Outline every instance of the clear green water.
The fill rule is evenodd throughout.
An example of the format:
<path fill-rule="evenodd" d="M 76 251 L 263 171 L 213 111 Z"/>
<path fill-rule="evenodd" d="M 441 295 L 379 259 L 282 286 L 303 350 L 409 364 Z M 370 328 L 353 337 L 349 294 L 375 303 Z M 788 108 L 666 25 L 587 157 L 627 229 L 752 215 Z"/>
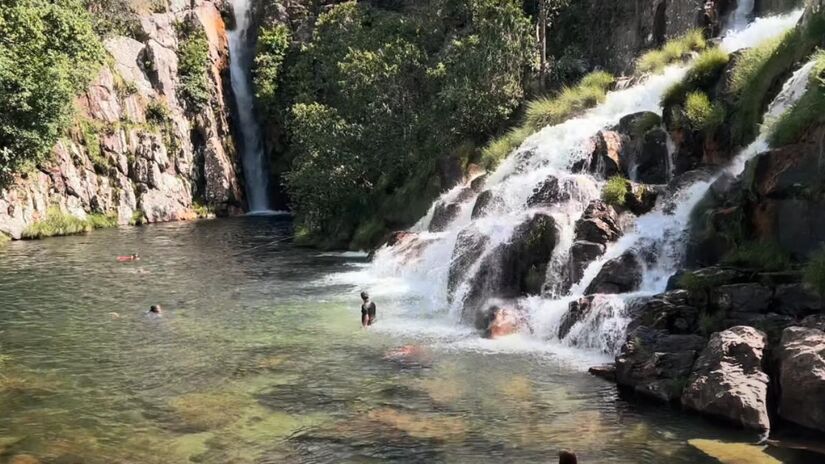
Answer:
<path fill-rule="evenodd" d="M 613 385 L 592 377 L 545 351 L 480 349 L 473 334 L 445 327 L 447 338 L 402 330 L 410 315 L 402 317 L 379 303 L 379 324 L 370 331 L 360 330 L 356 288 L 328 283 L 326 276 L 354 269 L 365 259 L 294 248 L 288 242 L 270 243 L 289 234 L 289 223 L 275 218 L 246 218 L 100 231 L 89 235 L 9 244 L 0 251 L 0 464 L 26 453 L 43 463 L 199 463 L 554 462 L 558 448 L 574 448 L 583 463 L 692 463 L 717 462 L 685 443 L 689 439 L 753 440 L 706 421 L 665 408 L 622 401 Z M 413 363 L 385 358 L 385 352 L 406 344 L 419 344 L 426 352 Z M 818 462 L 785 450 L 766 450 L 782 462 Z M 144 311 L 152 304 L 162 304 L 167 311 L 161 319 L 148 318 Z M 116 263 L 115 256 L 140 251 L 140 263 Z M 417 325 L 447 324 L 424 318 Z"/>

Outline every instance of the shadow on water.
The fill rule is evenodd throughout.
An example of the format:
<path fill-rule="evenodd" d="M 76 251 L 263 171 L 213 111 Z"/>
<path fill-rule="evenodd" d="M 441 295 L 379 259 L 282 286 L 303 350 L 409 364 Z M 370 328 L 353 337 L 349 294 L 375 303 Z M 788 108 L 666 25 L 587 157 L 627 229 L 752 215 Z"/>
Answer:
<path fill-rule="evenodd" d="M 19 455 L 31 455 L 43 463 L 216 463 L 463 462 L 551 462 L 560 447 L 576 449 L 583 463 L 717 463 L 687 440 L 699 438 L 743 442 L 755 437 L 724 429 L 695 417 L 620 399 L 613 386 L 556 360 L 549 354 L 480 351 L 470 348 L 444 348 L 437 340 L 382 328 L 400 324 L 388 307 L 375 330 L 360 329 L 357 289 L 328 283 L 328 275 L 355 269 L 367 259 L 361 255 L 327 253 L 297 248 L 290 243 L 291 223 L 285 217 L 246 217 L 98 231 L 87 235 L 7 244 L 0 252 L 0 464 L 11 462 Z M 809 463 L 799 454 L 769 451 L 784 463 Z M 152 303 L 164 306 L 162 318 L 150 318 L 144 313 Z M 142 256 L 139 262 L 117 263 L 114 257 L 137 252 Z M 398 347 L 423 347 L 412 356 Z M 420 324 L 444 323 L 429 317 Z"/>

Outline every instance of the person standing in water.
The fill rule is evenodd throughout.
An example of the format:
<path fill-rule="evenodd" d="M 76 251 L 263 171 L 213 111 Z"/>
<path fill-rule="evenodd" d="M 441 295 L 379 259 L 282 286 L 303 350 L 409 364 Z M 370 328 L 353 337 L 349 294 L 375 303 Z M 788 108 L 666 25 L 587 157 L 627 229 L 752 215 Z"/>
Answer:
<path fill-rule="evenodd" d="M 372 325 L 375 321 L 376 315 L 376 306 L 374 302 L 370 300 L 368 293 L 364 291 L 365 292 L 361 292 L 362 303 L 361 308 L 361 317 L 362 327 L 365 328 Z"/>

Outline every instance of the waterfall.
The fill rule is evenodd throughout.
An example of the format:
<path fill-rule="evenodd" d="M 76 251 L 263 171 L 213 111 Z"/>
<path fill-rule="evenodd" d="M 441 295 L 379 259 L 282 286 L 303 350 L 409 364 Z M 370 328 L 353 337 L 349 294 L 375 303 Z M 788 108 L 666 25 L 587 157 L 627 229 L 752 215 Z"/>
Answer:
<path fill-rule="evenodd" d="M 517 226 L 536 213 L 546 214 L 554 219 L 559 232 L 558 240 L 548 267 L 544 295 L 521 298 L 512 303 L 525 313 L 532 332 L 530 346 L 537 341 L 564 351 L 569 347 L 607 354 L 614 353 L 623 341 L 628 319 L 624 308 L 631 299 L 663 291 L 669 276 L 678 269 L 684 251 L 683 240 L 691 212 L 714 180 L 700 181 L 681 187 L 649 213 L 634 219 L 625 229 L 625 235 L 607 248 L 605 254 L 587 267 L 581 280 L 566 291 L 560 291 L 555 284 L 564 271 L 574 234 L 574 224 L 591 201 L 598 198 L 604 182 L 586 173 L 574 173 L 574 164 L 584 158 L 587 142 L 599 131 L 616 125 L 623 116 L 642 111 L 662 112 L 660 101 L 665 91 L 684 77 L 687 66 L 671 66 L 663 72 L 627 89 L 610 92 L 603 103 L 580 116 L 543 129 L 526 140 L 484 182 L 495 201 L 492 212 L 476 218 L 471 214 L 477 195 L 463 201 L 456 216 L 442 232 L 429 232 L 427 228 L 435 207 L 414 227 L 415 237 L 378 250 L 371 263 L 356 271 L 334 277 L 338 283 L 349 282 L 368 289 L 405 322 L 395 324 L 391 330 L 414 327 L 431 335 L 442 330 L 424 322 L 438 318 L 459 327 L 463 303 L 471 287 L 471 280 L 481 269 L 485 257 L 510 241 Z M 644 267 L 641 290 L 632 294 L 598 295 L 591 302 L 592 310 L 559 341 L 557 332 L 570 303 L 582 297 L 588 284 L 607 261 L 629 250 L 655 255 Z M 799 11 L 785 16 L 757 19 L 746 28 L 726 34 L 721 45 L 727 52 L 753 46 L 794 26 L 801 15 Z M 805 72 L 803 68 L 789 80 L 768 111 L 766 121 L 784 111 L 804 90 Z M 549 177 L 557 178 L 563 200 L 548 206 L 527 207 L 527 199 Z M 475 261 L 465 268 L 459 282 L 450 282 L 450 269 L 456 248 Z M 765 147 L 766 123 L 758 140 L 739 154 L 730 169 L 734 170 Z M 457 187 L 441 196 L 439 201 L 449 203 L 465 198 L 465 188 Z M 462 233 L 481 238 L 477 240 L 461 240 Z"/>
<path fill-rule="evenodd" d="M 239 127 L 242 138 L 240 142 L 242 164 L 250 213 L 269 213 L 269 179 L 260 127 L 256 119 L 254 108 L 255 103 L 250 70 L 254 56 L 253 43 L 249 36 L 250 17 L 249 10 L 249 0 L 232 0 L 232 4 L 236 25 L 228 34 L 230 53 L 230 69 L 231 83 L 237 107 L 237 113 L 239 120 Z"/>
<path fill-rule="evenodd" d="M 755 0 L 737 0 L 737 5 L 735 10 L 730 15 L 728 19 L 728 28 L 731 30 L 739 30 L 746 27 L 754 10 Z"/>

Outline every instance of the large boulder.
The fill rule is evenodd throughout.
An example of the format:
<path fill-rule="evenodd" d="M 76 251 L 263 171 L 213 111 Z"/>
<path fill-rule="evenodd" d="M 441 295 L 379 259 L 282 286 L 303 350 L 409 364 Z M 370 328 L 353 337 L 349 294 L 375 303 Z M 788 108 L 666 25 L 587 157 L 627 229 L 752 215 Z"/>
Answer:
<path fill-rule="evenodd" d="M 477 272 L 470 281 L 470 289 L 464 301 L 462 316 L 465 321 L 479 323 L 478 312 L 489 298 L 511 298 L 531 294 L 538 294 L 541 290 L 548 264 L 558 241 L 558 231 L 554 218 L 545 214 L 536 214 L 516 227 L 509 242 L 499 245 L 484 257 Z"/>
<path fill-rule="evenodd" d="M 528 199 L 526 203 L 528 207 L 543 206 L 547 206 L 567 200 L 570 196 L 569 189 L 564 185 L 554 176 L 550 176 L 537 185 Z"/>
<path fill-rule="evenodd" d="M 722 285 L 714 288 L 711 292 L 711 303 L 720 310 L 728 312 L 739 313 L 761 313 L 766 312 L 771 305 L 773 294 L 771 289 L 758 283 L 737 283 L 739 284 Z"/>
<path fill-rule="evenodd" d="M 470 228 L 462 230 L 457 237 L 450 263 L 450 267 L 448 277 L 448 298 L 452 298 L 454 292 L 457 286 L 467 277 L 467 273 L 473 264 L 477 262 L 486 246 L 489 242 L 489 237 Z"/>
<path fill-rule="evenodd" d="M 712 335 L 707 345 L 695 363 L 686 388 L 682 393 L 681 402 L 684 407 L 706 414 L 722 418 L 744 428 L 766 431 L 770 428 L 767 399 L 769 377 L 763 370 L 763 355 L 767 340 L 765 334 L 751 327 L 737 326 Z"/>
<path fill-rule="evenodd" d="M 641 142 L 641 147 L 635 158 L 635 162 L 632 166 L 628 173 L 630 178 L 635 181 L 648 184 L 663 184 L 667 182 L 669 177 L 669 156 L 667 144 L 668 134 L 662 129 L 657 127 L 646 132 L 643 136 Z"/>
<path fill-rule="evenodd" d="M 570 332 L 570 331 L 575 324 L 585 318 L 589 313 L 592 307 L 594 296 L 586 296 L 570 302 L 568 306 L 568 310 L 562 318 L 560 322 L 557 334 L 559 340 L 563 340 Z"/>
<path fill-rule="evenodd" d="M 628 251 L 618 257 L 607 262 L 586 289 L 585 294 L 594 294 L 601 293 L 614 294 L 631 292 L 637 290 L 642 280 L 642 274 L 643 264 L 639 257 L 632 251 Z"/>
<path fill-rule="evenodd" d="M 576 240 L 580 240 L 603 244 L 616 240 L 622 235 L 622 231 L 618 224 L 618 216 L 614 208 L 603 201 L 599 200 L 594 200 L 588 205 L 580 219 L 576 222 L 575 227 Z"/>
<path fill-rule="evenodd" d="M 779 359 L 779 380 L 781 392 L 779 403 L 779 415 L 784 419 L 809 428 L 825 432 L 825 371 L 825 332 L 816 328 L 798 327 L 789 327 L 783 331 L 778 353 Z"/>
<path fill-rule="evenodd" d="M 675 290 L 650 297 L 644 297 L 631 301 L 628 306 L 628 310 L 631 320 L 628 326 L 629 331 L 641 326 L 646 326 L 650 328 L 664 330 L 669 333 L 678 334 L 687 334 L 694 333 L 698 330 L 699 311 L 692 303 L 689 292 L 682 290 Z"/>
<path fill-rule="evenodd" d="M 663 330 L 641 326 L 629 332 L 626 343 L 622 346 L 620 354 L 616 358 L 616 380 L 619 385 L 628 388 L 641 395 L 663 401 L 673 401 L 679 398 L 692 368 L 698 352 L 704 348 L 706 341 L 703 337 L 696 335 L 680 335 L 670 334 Z"/>

